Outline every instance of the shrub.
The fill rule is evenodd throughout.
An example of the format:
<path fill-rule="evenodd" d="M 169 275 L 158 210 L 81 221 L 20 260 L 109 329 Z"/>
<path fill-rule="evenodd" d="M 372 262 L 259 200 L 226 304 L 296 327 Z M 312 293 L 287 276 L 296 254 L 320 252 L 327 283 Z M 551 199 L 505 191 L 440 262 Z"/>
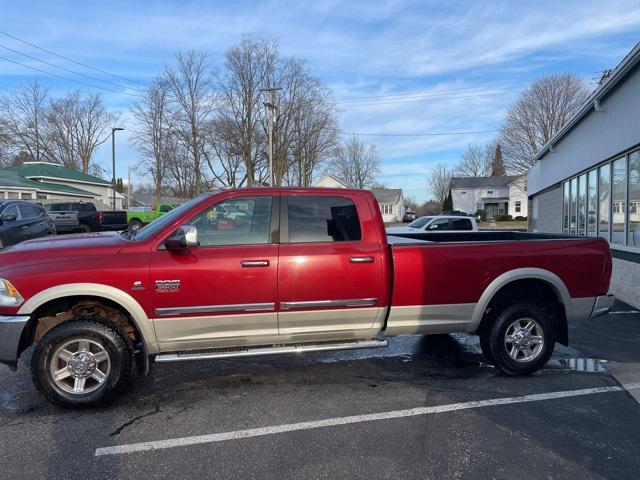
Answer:
<path fill-rule="evenodd" d="M 510 221 L 514 218 L 510 215 L 506 214 L 504 214 L 496 216 L 496 221 Z"/>
<path fill-rule="evenodd" d="M 517 221 L 527 221 L 527 217 L 525 216 L 516 216 L 514 219 Z"/>
<path fill-rule="evenodd" d="M 475 214 L 475 216 L 480 218 L 481 221 L 486 221 L 486 211 L 483 209 L 478 209 Z"/>

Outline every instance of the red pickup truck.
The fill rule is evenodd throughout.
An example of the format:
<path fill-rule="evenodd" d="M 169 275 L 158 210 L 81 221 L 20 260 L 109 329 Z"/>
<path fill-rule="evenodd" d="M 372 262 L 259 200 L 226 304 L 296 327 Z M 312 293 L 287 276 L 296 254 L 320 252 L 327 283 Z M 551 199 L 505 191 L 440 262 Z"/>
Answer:
<path fill-rule="evenodd" d="M 107 399 L 125 386 L 134 363 L 146 374 L 154 362 L 237 357 L 282 353 L 386 346 L 386 336 L 470 331 L 480 336 L 483 352 L 498 369 L 511 375 L 531 373 L 545 365 L 556 343 L 568 343 L 567 321 L 591 317 L 607 311 L 614 301 L 607 295 L 612 266 L 608 244 L 603 239 L 506 232 L 464 232 L 387 236 L 377 202 L 370 192 L 344 189 L 248 188 L 211 192 L 190 201 L 136 232 L 86 234 L 28 241 L 0 252 L 0 361 L 14 368 L 22 351 L 35 343 L 31 366 L 35 385 L 50 401 L 69 406 L 92 404 Z"/>

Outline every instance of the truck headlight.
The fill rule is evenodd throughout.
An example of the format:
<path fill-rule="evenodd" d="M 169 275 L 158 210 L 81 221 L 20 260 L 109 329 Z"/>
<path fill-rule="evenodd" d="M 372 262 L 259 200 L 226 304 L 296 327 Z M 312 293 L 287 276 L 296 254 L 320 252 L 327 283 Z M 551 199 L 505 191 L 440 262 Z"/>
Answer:
<path fill-rule="evenodd" d="M 0 279 L 0 307 L 18 307 L 24 302 L 23 298 L 15 287 L 9 281 L 4 279 Z"/>

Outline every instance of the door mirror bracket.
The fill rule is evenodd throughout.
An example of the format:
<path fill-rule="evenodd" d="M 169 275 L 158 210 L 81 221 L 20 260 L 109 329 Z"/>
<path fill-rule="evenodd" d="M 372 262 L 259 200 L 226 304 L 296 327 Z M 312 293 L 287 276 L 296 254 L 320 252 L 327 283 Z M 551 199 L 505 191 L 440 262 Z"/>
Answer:
<path fill-rule="evenodd" d="M 169 250 L 184 250 L 190 248 L 199 246 L 196 226 L 190 225 L 183 225 L 177 229 L 174 233 L 165 240 L 165 248 Z"/>

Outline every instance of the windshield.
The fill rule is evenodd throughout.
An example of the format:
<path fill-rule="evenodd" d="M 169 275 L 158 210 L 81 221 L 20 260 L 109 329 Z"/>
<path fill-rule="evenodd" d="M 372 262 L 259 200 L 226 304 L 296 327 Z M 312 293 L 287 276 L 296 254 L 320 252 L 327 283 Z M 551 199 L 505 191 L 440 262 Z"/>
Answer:
<path fill-rule="evenodd" d="M 428 222 L 434 218 L 435 217 L 425 216 L 417 219 L 408 225 L 408 227 L 413 228 L 421 228 L 425 226 Z"/>
<path fill-rule="evenodd" d="M 168 225 L 172 223 L 179 217 L 194 206 L 200 203 L 210 196 L 210 192 L 195 198 L 172 210 L 158 219 L 136 231 L 124 231 L 122 235 L 131 240 L 146 240 L 154 235 Z"/>

